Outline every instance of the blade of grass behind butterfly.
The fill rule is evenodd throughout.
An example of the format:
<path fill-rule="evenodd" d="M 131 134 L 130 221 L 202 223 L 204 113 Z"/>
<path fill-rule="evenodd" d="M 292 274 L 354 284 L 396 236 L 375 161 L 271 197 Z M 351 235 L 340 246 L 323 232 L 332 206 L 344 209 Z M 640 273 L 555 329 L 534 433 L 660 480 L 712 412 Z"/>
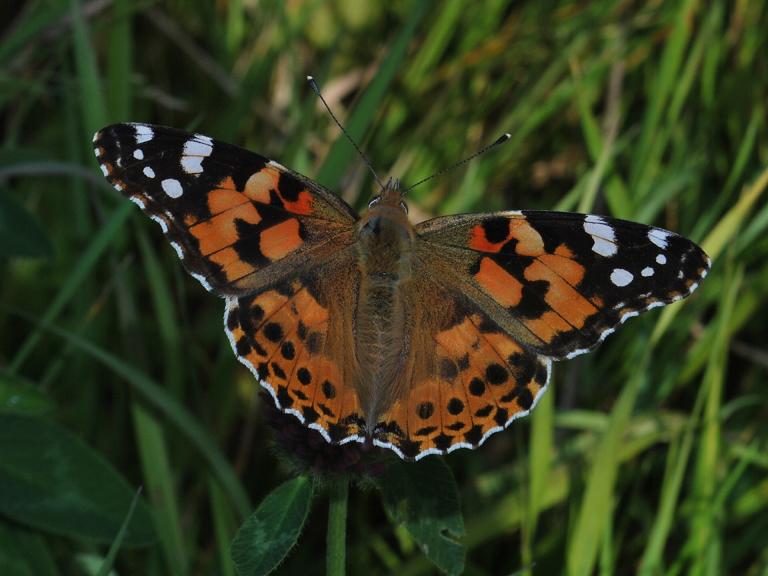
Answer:
<path fill-rule="evenodd" d="M 156 511 L 154 518 L 168 570 L 175 574 L 186 574 L 188 570 L 188 558 L 184 546 L 173 475 L 164 432 L 161 425 L 150 411 L 133 397 L 131 401 L 131 410 L 134 426 L 134 432 L 142 467 L 142 473 L 148 488 L 150 498 Z M 134 296 L 137 290 L 137 284 L 129 275 L 121 272 L 114 272 L 119 276 L 116 285 L 117 306 L 119 313 L 119 330 L 122 335 L 122 357 L 131 358 L 132 364 L 145 368 L 147 363 L 147 351 L 142 344 L 143 340 L 136 321 L 140 312 Z"/>
<path fill-rule="evenodd" d="M 581 500 L 576 521 L 572 527 L 568 540 L 566 559 L 567 572 L 569 576 L 586 575 L 593 573 L 603 532 L 609 525 L 615 502 L 615 486 L 619 465 L 620 446 L 630 420 L 638 394 L 646 377 L 650 351 L 650 347 L 627 352 L 635 357 L 631 363 L 633 368 L 611 412 L 608 428 L 603 435 L 590 464 L 584 493 Z"/>
<path fill-rule="evenodd" d="M 264 101 L 271 77 L 280 54 L 295 49 L 292 44 L 296 41 L 297 27 L 290 26 L 286 14 L 285 3 L 273 0 L 268 0 L 260 4 L 260 18 L 264 24 L 264 34 L 282 34 L 271 40 L 263 42 L 265 48 L 264 53 L 256 52 L 247 44 L 240 48 L 244 54 L 250 54 L 250 64 L 245 73 L 239 79 L 236 95 L 222 113 L 210 115 L 211 126 L 210 131 L 219 139 L 226 142 L 238 142 L 245 127 L 254 124 L 258 125 L 258 119 L 253 112 L 254 102 Z M 248 38 L 246 42 L 256 46 L 262 43 L 262 37 Z M 253 130 L 258 134 L 263 134 L 262 130 Z M 304 10 L 303 6 L 298 10 Z"/>
<path fill-rule="evenodd" d="M 577 211 L 584 213 L 593 212 L 600 184 L 605 180 L 604 196 L 611 209 L 611 213 L 619 217 L 627 217 L 631 212 L 631 203 L 627 194 L 626 185 L 613 168 L 613 158 L 616 153 L 616 142 L 619 131 L 621 88 L 624 71 L 623 59 L 613 65 L 605 88 L 593 87 L 589 91 L 582 80 L 580 67 L 572 59 L 571 68 L 584 139 L 591 158 L 594 165 L 578 206 Z M 588 99 L 588 92 L 600 93 L 605 92 L 606 108 L 602 131 L 598 121 L 592 112 L 591 103 Z M 618 35 L 617 46 L 609 47 L 609 50 L 623 52 L 623 39 Z"/>
<path fill-rule="evenodd" d="M 689 464 L 693 444 L 700 422 L 705 395 L 705 388 L 701 387 L 697 395 L 693 410 L 687 419 L 684 432 L 670 447 L 667 454 L 665 471 L 660 490 L 660 500 L 640 563 L 638 573 L 645 576 L 661 573 L 663 565 L 663 553 L 679 508 L 679 498 L 685 474 Z"/>
<path fill-rule="evenodd" d="M 528 489 L 525 517 L 522 526 L 522 563 L 526 569 L 524 574 L 533 574 L 532 569 L 534 561 L 534 544 L 536 540 L 536 529 L 539 517 L 543 509 L 544 495 L 547 489 L 552 471 L 554 448 L 554 390 L 547 389 L 537 405 L 531 416 L 531 427 L 528 463 L 529 468 L 527 481 Z M 551 378 L 548 388 L 554 386 Z"/>
<path fill-rule="evenodd" d="M 53 323 L 65 307 L 79 292 L 82 285 L 89 277 L 94 268 L 123 226 L 133 208 L 131 204 L 126 202 L 121 204 L 107 217 L 103 226 L 96 234 L 74 266 L 64 283 L 54 297 L 46 310 L 40 318 L 38 327 L 34 329 L 20 347 L 7 369 L 11 374 L 17 373 L 39 342 L 41 337 L 41 326 Z M 104 186 L 109 187 L 105 182 Z"/>
<path fill-rule="evenodd" d="M 96 576 L 108 576 L 116 559 L 118 551 L 119 551 L 126 533 L 142 490 L 139 488 L 136 492 L 119 531 L 111 545 L 106 556 L 103 561 Z"/>
<path fill-rule="evenodd" d="M 745 180 L 744 172 L 756 153 L 757 135 L 765 132 L 765 125 L 766 107 L 756 107 L 752 110 L 752 114 L 737 152 L 721 194 L 718 194 L 709 210 L 697 219 L 691 233 L 692 237 L 698 238 L 703 236 L 705 231 L 711 229 L 724 210 L 733 202 L 732 198 L 734 189 Z M 749 237 L 743 231 L 736 240 L 740 245 Z"/>
<path fill-rule="evenodd" d="M 432 0 L 412 1 L 407 20 L 393 41 L 376 74 L 345 123 L 345 127 L 354 140 L 361 141 L 367 129 L 378 115 L 391 83 L 401 68 L 410 42 L 422 20 L 433 4 Z M 331 189 L 337 189 L 344 172 L 349 164 L 358 160 L 352 149 L 351 145 L 344 137 L 338 137 L 333 145 L 317 175 L 317 181 Z"/>
<path fill-rule="evenodd" d="M 71 80 L 64 91 L 63 122 L 61 137 L 63 141 L 58 147 L 62 155 L 74 164 L 84 165 L 88 157 L 93 158 L 90 148 L 92 131 L 89 127 L 102 123 L 104 106 L 87 28 L 79 2 L 68 0 L 72 36 L 59 39 L 66 59 L 64 65 Z M 53 194 L 47 200 L 68 216 L 65 220 L 67 226 L 62 226 L 64 235 L 75 245 L 87 245 L 96 233 L 96 223 L 93 216 L 94 210 L 104 213 L 100 195 L 89 196 L 91 188 L 86 186 L 82 179 L 75 178 L 66 180 L 67 194 Z M 98 408 L 97 388 L 94 384 L 97 374 L 94 366 L 80 354 L 70 355 L 64 367 L 62 381 L 77 381 L 79 385 L 72 410 L 75 420 L 89 423 L 89 418 Z M 78 321 L 88 315 L 89 309 L 97 294 L 97 283 L 85 278 L 77 293 L 62 315 L 70 316 Z M 104 337 L 105 324 L 94 322 L 86 325 L 90 337 L 100 340 Z M 64 274 L 68 258 L 74 257 L 72 252 L 64 251 Z"/>
<path fill-rule="evenodd" d="M 634 161 L 630 167 L 629 189 L 642 197 L 647 191 L 653 176 L 648 171 L 648 162 L 653 151 L 663 117 L 663 112 L 668 102 L 674 87 L 678 80 L 685 49 L 689 41 L 691 24 L 698 4 L 695 0 L 686 0 L 680 3 L 673 24 L 673 29 L 664 46 L 658 70 L 651 87 L 648 102 L 648 108 L 644 117 L 639 141 L 635 150 Z"/>
<path fill-rule="evenodd" d="M 663 117 L 660 121 L 653 139 L 653 144 L 644 159 L 643 177 L 634 192 L 644 199 L 639 205 L 644 205 L 655 197 L 664 182 L 658 180 L 668 174 L 675 175 L 675 154 L 684 169 L 690 164 L 695 162 L 699 149 L 686 139 L 682 140 L 673 138 L 684 126 L 694 133 L 695 124 L 687 128 L 685 118 L 682 114 L 684 107 L 696 93 L 691 91 L 698 80 L 705 47 L 713 42 L 720 33 L 716 31 L 722 12 L 714 8 L 706 12 L 706 18 L 693 41 L 691 49 L 686 58 L 680 62 L 674 85 L 670 87 L 669 102 L 663 109 Z M 698 190 L 698 186 L 689 186 L 690 191 Z M 655 113 L 652 106 L 648 114 Z M 667 160 L 671 155 L 673 160 Z"/>
<path fill-rule="evenodd" d="M 133 93 L 131 86 L 133 75 L 132 17 L 133 13 L 132 4 L 129 0 L 115 0 L 113 9 L 110 15 L 112 19 L 108 34 L 107 85 L 107 92 L 109 116 L 105 121 L 122 121 L 130 118 L 131 104 Z"/>
<path fill-rule="evenodd" d="M 689 534 L 687 551 L 691 559 L 691 574 L 702 575 L 723 573 L 722 549 L 723 537 L 722 515 L 718 515 L 717 490 L 721 478 L 723 449 L 722 426 L 720 414 L 727 367 L 731 336 L 729 328 L 732 312 L 741 287 L 744 275 L 742 267 L 726 275 L 726 281 L 719 310 L 717 337 L 712 350 L 703 380 L 706 396 L 698 449 L 692 481 L 693 486 L 689 498 L 693 513 L 689 519 Z"/>
<path fill-rule="evenodd" d="M 457 24 L 468 9 L 466 0 L 459 0 L 446 3 L 431 21 L 430 26 L 424 38 L 418 51 L 408 64 L 403 75 L 403 83 L 412 91 L 418 91 L 419 86 L 435 67 L 438 62 L 443 55 L 450 41 L 458 34 L 462 27 Z"/>
<path fill-rule="evenodd" d="M 229 554 L 231 542 L 237 531 L 237 526 L 233 514 L 231 503 L 224 492 L 220 484 L 216 479 L 208 475 L 208 490 L 211 500 L 210 504 L 215 546 L 218 559 L 218 564 L 221 576 L 236 576 L 236 572 Z"/>

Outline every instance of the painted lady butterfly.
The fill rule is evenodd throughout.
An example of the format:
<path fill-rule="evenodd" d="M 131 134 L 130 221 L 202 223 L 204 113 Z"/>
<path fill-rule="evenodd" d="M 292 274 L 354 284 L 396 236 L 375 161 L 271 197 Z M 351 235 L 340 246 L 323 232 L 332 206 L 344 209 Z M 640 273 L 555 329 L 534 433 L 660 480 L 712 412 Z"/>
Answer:
<path fill-rule="evenodd" d="M 311 180 L 255 153 L 197 134 L 146 124 L 115 124 L 94 135 L 94 149 L 106 179 L 158 223 L 190 273 L 209 290 L 226 299 L 225 328 L 235 353 L 273 398 L 276 405 L 334 443 L 371 441 L 409 460 L 476 446 L 532 409 L 548 382 L 552 360 L 571 358 L 592 349 L 627 318 L 690 295 L 709 270 L 710 260 L 696 244 L 670 231 L 594 215 L 538 211 L 513 211 L 440 217 L 412 226 L 397 182 L 389 180 L 362 217 L 337 196 Z"/>

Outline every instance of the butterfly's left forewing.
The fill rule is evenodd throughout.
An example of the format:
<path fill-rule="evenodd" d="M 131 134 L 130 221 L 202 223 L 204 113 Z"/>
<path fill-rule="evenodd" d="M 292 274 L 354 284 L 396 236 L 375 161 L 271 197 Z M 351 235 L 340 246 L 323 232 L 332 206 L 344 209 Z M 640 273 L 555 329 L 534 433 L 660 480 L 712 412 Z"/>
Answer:
<path fill-rule="evenodd" d="M 540 211 L 523 211 L 451 216 L 431 220 L 416 226 L 420 236 L 436 255 L 436 266 L 442 261 L 442 266 L 506 332 L 512 334 L 527 349 L 554 359 L 571 357 L 590 350 L 625 320 L 643 311 L 681 299 L 692 293 L 709 270 L 710 259 L 694 242 L 667 230 L 600 216 Z"/>
<path fill-rule="evenodd" d="M 250 293 L 300 269 L 321 261 L 353 242 L 354 211 L 339 198 L 315 183 L 258 154 L 203 136 L 166 127 L 144 124 L 114 124 L 103 129 L 94 135 L 94 149 L 103 173 L 113 186 L 131 200 L 160 225 L 190 273 L 208 289 L 222 296 L 232 296 Z"/>

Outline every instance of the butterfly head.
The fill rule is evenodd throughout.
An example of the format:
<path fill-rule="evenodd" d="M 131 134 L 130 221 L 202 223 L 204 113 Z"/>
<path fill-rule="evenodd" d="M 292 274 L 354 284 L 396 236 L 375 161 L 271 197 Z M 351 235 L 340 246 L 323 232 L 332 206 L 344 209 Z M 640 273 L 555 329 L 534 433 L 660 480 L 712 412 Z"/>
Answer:
<path fill-rule="evenodd" d="M 408 213 L 408 207 L 404 200 L 404 196 L 399 179 L 395 179 L 390 177 L 383 186 L 380 193 L 374 196 L 368 204 L 369 211 L 379 208 L 383 208 L 387 207 L 394 208 L 406 214 Z"/>
<path fill-rule="evenodd" d="M 389 246 L 410 243 L 413 239 L 413 228 L 408 219 L 408 208 L 403 199 L 399 180 L 389 178 L 379 193 L 369 202 L 367 211 L 361 218 L 358 225 L 359 236 L 363 244 L 369 244 L 373 245 L 384 244 Z"/>

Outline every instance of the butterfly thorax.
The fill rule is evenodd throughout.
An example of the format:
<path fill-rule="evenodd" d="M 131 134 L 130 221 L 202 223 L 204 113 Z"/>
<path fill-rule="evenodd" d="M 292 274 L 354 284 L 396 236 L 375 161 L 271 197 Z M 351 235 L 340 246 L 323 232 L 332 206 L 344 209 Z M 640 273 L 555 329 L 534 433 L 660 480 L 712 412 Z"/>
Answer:
<path fill-rule="evenodd" d="M 355 385 L 368 423 L 376 423 L 380 415 L 387 410 L 398 396 L 403 379 L 402 372 L 405 365 L 410 343 L 405 292 L 411 279 L 414 254 L 413 246 L 415 232 L 400 204 L 398 192 L 396 205 L 383 195 L 381 201 L 372 206 L 359 222 L 357 246 L 360 275 L 359 298 L 355 318 L 355 350 L 359 372 Z"/>

